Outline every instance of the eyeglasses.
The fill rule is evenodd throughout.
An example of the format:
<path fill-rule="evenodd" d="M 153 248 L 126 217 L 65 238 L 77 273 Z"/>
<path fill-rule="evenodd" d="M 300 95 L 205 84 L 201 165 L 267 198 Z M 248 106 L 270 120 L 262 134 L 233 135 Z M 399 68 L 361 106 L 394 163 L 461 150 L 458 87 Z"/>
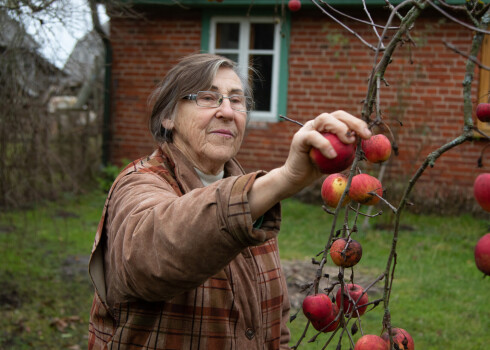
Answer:
<path fill-rule="evenodd" d="M 247 112 L 251 106 L 252 100 L 249 96 L 239 95 L 224 96 L 220 93 L 212 91 L 200 91 L 195 94 L 189 94 L 182 99 L 194 100 L 198 106 L 202 107 L 211 108 L 216 108 L 220 106 L 225 98 L 229 99 L 231 107 L 234 110 L 242 112 Z"/>

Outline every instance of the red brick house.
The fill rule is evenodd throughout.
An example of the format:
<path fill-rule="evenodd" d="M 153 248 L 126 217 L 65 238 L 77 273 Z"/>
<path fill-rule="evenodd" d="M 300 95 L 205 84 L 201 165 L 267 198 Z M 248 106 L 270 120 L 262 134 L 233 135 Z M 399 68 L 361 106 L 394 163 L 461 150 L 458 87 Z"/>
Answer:
<path fill-rule="evenodd" d="M 374 52 L 308 1 L 303 0 L 302 8 L 296 12 L 289 12 L 286 0 L 179 0 L 140 0 L 133 9 L 143 17 L 111 16 L 112 67 L 109 160 L 116 163 L 125 158 L 132 159 L 148 154 L 154 147 L 147 125 L 149 95 L 166 71 L 182 56 L 201 51 L 224 54 L 246 64 L 250 56 L 263 76 L 263 81 L 255 85 L 258 110 L 253 113 L 248 132 L 238 159 L 247 170 L 268 169 L 278 166 L 285 160 L 292 135 L 299 128 L 295 124 L 279 120 L 280 113 L 303 122 L 323 112 L 343 109 L 360 116 L 363 100 L 366 96 L 367 82 L 373 63 Z M 387 187 L 394 189 L 397 182 L 406 183 L 429 153 L 459 135 L 463 126 L 463 83 L 466 59 L 447 48 L 442 41 L 453 44 L 464 52 L 469 52 L 473 32 L 443 17 L 435 10 L 426 10 L 416 22 L 411 34 L 417 46 L 406 44 L 397 49 L 385 76 L 389 85 L 381 88 L 381 106 L 385 121 L 391 129 L 399 147 L 399 155 L 391 158 L 387 164 L 385 176 Z M 440 199 L 462 200 L 471 197 L 472 185 L 477 173 L 490 171 L 490 153 L 483 162 L 483 170 L 476 167 L 484 141 L 476 140 L 449 151 L 438 160 L 433 168 L 427 169 L 416 187 L 425 194 L 425 203 L 437 204 Z M 367 19 L 361 1 L 336 0 L 327 2 L 354 17 Z M 474 108 L 479 100 L 485 100 L 489 87 L 489 80 L 477 67 L 473 84 Z M 376 44 L 376 35 L 371 27 L 344 17 L 336 16 L 370 43 Z M 367 0 L 374 22 L 384 24 L 389 14 L 382 0 Z M 482 59 L 488 61 L 490 47 L 487 43 Z"/>

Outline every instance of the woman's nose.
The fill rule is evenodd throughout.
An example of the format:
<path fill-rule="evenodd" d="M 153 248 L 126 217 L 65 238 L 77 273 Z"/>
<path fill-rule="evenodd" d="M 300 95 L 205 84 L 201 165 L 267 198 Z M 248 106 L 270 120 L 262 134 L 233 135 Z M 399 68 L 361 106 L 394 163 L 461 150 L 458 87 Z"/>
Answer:
<path fill-rule="evenodd" d="M 228 118 L 229 119 L 233 119 L 235 115 L 235 111 L 231 108 L 231 103 L 229 99 L 227 98 L 223 98 L 223 100 L 217 112 L 217 116 L 220 117 Z"/>

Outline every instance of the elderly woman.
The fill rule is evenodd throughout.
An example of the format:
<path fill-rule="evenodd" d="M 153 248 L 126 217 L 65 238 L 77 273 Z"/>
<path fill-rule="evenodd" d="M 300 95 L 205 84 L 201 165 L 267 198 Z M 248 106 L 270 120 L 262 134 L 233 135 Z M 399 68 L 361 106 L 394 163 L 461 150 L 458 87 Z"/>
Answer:
<path fill-rule="evenodd" d="M 89 268 L 96 291 L 91 312 L 89 335 L 89 349 L 288 349 L 289 333 L 287 326 L 289 304 L 286 283 L 280 265 L 277 241 L 281 218 L 279 202 L 294 194 L 322 175 L 307 156 L 311 147 L 316 147 L 328 158 L 336 157 L 335 151 L 320 132 L 325 131 L 336 133 L 344 143 L 353 143 L 356 135 L 366 138 L 371 134 L 363 121 L 344 112 L 325 113 L 306 123 L 293 137 L 289 155 L 284 165 L 269 172 L 259 171 L 246 174 L 235 159 L 243 139 L 252 102 L 246 79 L 242 78 L 234 63 L 226 58 L 207 54 L 195 54 L 182 59 L 166 76 L 154 95 L 154 106 L 150 121 L 151 132 L 160 145 L 153 154 L 133 162 L 118 176 L 109 192 L 97 233 Z"/>

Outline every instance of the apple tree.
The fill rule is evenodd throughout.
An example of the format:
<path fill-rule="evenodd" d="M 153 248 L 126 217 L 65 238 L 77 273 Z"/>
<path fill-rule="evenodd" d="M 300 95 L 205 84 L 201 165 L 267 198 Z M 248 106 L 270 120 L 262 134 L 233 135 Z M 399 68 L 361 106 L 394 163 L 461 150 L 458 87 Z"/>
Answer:
<path fill-rule="evenodd" d="M 367 85 L 367 91 L 362 108 L 362 117 L 372 129 L 382 126 L 388 133 L 388 137 L 379 133 L 367 141 L 358 140 L 356 151 L 339 147 L 338 157 L 330 161 L 314 150 L 310 154 L 312 159 L 327 176 L 321 190 L 325 213 L 333 217 L 329 235 L 321 252 L 314 260 L 318 267 L 315 276 L 305 288 L 307 295 L 303 303 L 303 312 L 308 320 L 304 332 L 292 348 L 297 349 L 303 341 L 314 342 L 325 336 L 323 349 L 328 348 L 337 333 L 338 337 L 337 349 L 341 348 L 342 337 L 347 337 L 352 348 L 356 350 L 371 349 L 414 349 L 414 341 L 407 330 L 393 327 L 391 323 L 390 300 L 397 262 L 397 244 L 399 239 L 400 217 L 410 203 L 408 199 L 417 182 L 426 169 L 434 166 L 435 162 L 446 152 L 466 142 L 473 140 L 475 132 L 488 140 L 489 136 L 475 126 L 472 118 L 473 106 L 471 90 L 475 68 L 487 69 L 477 58 L 480 51 L 484 35 L 490 33 L 487 29 L 490 22 L 490 5 L 478 0 L 463 0 L 455 5 L 443 0 L 439 1 L 425 0 L 385 1 L 389 14 L 384 24 L 376 24 L 373 20 L 366 1 L 361 0 L 368 21 L 358 19 L 340 11 L 324 0 L 311 0 L 321 13 L 338 23 L 348 34 L 353 35 L 375 54 Z M 465 75 L 462 85 L 464 101 L 462 120 L 463 126 L 461 134 L 429 153 L 409 180 L 396 205 L 383 198 L 383 187 L 380 180 L 363 172 L 363 162 L 382 163 L 398 150 L 397 140 L 386 123 L 382 107 L 383 90 L 391 88 L 385 77 L 395 51 L 402 45 L 414 43 L 411 34 L 420 15 L 428 9 L 438 11 L 448 20 L 456 22 L 464 30 L 471 30 L 474 34 L 468 48 L 462 49 L 450 43 L 444 43 L 448 48 L 465 58 Z M 385 206 L 394 213 L 390 252 L 387 257 L 384 271 L 367 286 L 355 284 L 354 271 L 362 256 L 362 246 L 354 238 L 359 229 L 358 221 L 360 217 L 372 218 L 382 213 L 361 212 L 361 205 L 367 206 L 371 209 L 375 206 Z M 384 307 L 380 335 L 364 334 L 362 327 L 362 316 L 369 308 Z M 487 275 L 490 271 L 490 241 L 488 234 L 479 242 L 475 252 L 477 266 Z M 475 195 L 484 210 L 490 211 L 490 175 L 475 187 Z M 371 42 L 342 22 L 341 18 L 347 18 L 369 25 L 376 35 L 377 41 Z M 330 281 L 323 270 L 328 263 L 339 267 L 338 281 Z M 490 105 L 483 104 L 477 108 L 477 117 L 484 122 L 490 120 Z M 369 299 L 370 289 L 377 284 L 383 284 L 382 298 L 374 300 Z M 307 330 L 311 325 L 317 331 L 312 339 L 306 339 Z M 327 279 L 328 288 L 319 289 L 321 279 Z M 359 331 L 363 336 L 355 343 L 353 335 Z M 347 169 L 349 174 L 345 177 L 341 172 Z M 463 14 L 466 20 L 460 20 L 461 16 L 454 14 Z M 298 122 L 282 115 L 285 120 Z M 342 228 L 337 230 L 339 221 Z M 323 135 L 330 140 L 331 135 Z M 335 140 L 331 141 L 335 149 Z"/>

